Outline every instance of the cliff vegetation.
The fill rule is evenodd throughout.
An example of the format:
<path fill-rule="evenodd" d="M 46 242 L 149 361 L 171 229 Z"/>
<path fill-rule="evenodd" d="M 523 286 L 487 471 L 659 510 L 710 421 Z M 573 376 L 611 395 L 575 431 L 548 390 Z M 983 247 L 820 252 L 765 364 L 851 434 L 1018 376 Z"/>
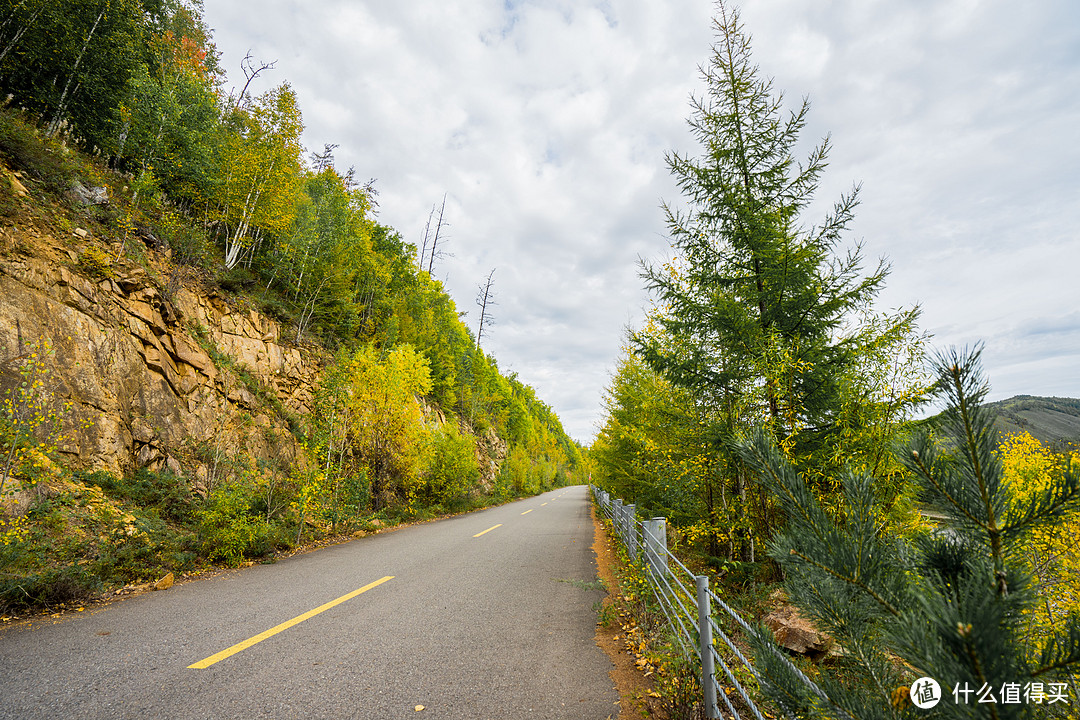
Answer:
<path fill-rule="evenodd" d="M 301 145 L 302 113 L 287 82 L 258 97 L 222 93 L 224 77 L 196 3 L 124 0 L 97 7 L 66 0 L 25 0 L 8 9 L 0 33 L 0 217 L 0 610 L 54 606 L 220 563 L 239 564 L 315 541 L 498 502 L 581 479 L 582 451 L 536 394 L 481 349 L 431 268 L 440 258 L 433 247 L 429 258 L 376 218 L 377 189 L 334 167 L 333 146 L 311 154 Z"/>

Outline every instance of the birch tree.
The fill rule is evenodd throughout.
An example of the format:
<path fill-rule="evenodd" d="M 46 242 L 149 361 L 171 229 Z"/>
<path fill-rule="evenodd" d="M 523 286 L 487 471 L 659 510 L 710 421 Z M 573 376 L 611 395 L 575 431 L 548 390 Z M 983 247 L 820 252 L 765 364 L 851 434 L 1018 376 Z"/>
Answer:
<path fill-rule="evenodd" d="M 218 221 L 223 230 L 226 268 L 235 267 L 245 251 L 250 251 L 264 233 L 280 233 L 288 231 L 293 221 L 298 194 L 300 190 L 302 146 L 300 140 L 303 125 L 295 94 L 287 83 L 258 97 L 249 108 L 236 108 L 227 116 L 224 137 L 219 147 L 219 163 L 223 177 L 216 191 Z"/>

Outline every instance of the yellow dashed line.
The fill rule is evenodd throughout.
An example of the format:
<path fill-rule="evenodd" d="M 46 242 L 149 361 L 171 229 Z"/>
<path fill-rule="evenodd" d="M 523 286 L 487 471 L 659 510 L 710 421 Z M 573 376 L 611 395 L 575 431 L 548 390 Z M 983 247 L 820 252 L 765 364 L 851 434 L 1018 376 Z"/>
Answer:
<path fill-rule="evenodd" d="M 489 528 L 473 536 L 475 539 L 489 532 L 502 526 L 502 524 L 500 523 Z"/>

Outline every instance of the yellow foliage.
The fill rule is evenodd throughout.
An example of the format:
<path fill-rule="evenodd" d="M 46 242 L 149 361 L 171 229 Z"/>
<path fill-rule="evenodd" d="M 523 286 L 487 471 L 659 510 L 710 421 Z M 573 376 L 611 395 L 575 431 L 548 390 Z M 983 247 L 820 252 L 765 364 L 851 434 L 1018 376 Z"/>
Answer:
<path fill-rule="evenodd" d="M 1031 614 L 1029 629 L 1033 636 L 1061 626 L 1062 620 L 1071 612 L 1080 611 L 1080 550 L 1076 545 L 1075 539 L 1080 530 L 1080 513 L 1072 513 L 1061 523 L 1053 527 L 1038 529 L 1030 533 L 1026 543 L 1023 561 L 1038 583 L 1040 602 Z M 1075 452 L 1055 454 L 1042 446 L 1037 439 L 1026 433 L 1008 436 L 1002 443 L 999 450 L 1003 465 L 1004 477 L 1012 486 L 1018 500 L 1022 501 L 1045 492 L 1053 481 L 1061 475 L 1067 463 L 1080 463 L 1080 456 Z"/>
<path fill-rule="evenodd" d="M 400 345 L 382 358 L 374 346 L 362 346 L 350 360 L 348 369 L 349 387 L 348 411 L 350 439 L 354 452 L 363 459 L 371 474 L 376 503 L 379 490 L 388 490 L 402 497 L 417 489 L 420 483 L 421 453 L 426 431 L 418 398 L 431 390 L 431 380 L 426 358 L 408 345 Z"/>

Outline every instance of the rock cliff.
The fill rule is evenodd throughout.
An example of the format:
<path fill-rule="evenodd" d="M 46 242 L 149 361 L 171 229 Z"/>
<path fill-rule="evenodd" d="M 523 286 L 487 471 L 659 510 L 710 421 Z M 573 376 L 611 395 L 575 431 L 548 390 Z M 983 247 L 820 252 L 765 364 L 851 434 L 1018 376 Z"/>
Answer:
<path fill-rule="evenodd" d="M 198 491 L 214 476 L 225 472 L 241 450 L 264 468 L 286 469 L 297 457 L 298 443 L 290 429 L 290 418 L 308 413 L 320 366 L 319 354 L 280 342 L 280 328 L 275 321 L 216 294 L 199 292 L 197 283 L 182 283 L 154 270 L 153 256 L 145 266 L 113 260 L 79 227 L 63 238 L 55 227 L 4 228 L 0 237 L 0 362 L 4 367 L 3 387 L 15 380 L 13 360 L 48 345 L 46 385 L 58 406 L 70 404 L 63 416 L 63 435 L 58 449 L 74 467 L 123 473 L 140 467 L 167 468 L 190 477 Z"/>

